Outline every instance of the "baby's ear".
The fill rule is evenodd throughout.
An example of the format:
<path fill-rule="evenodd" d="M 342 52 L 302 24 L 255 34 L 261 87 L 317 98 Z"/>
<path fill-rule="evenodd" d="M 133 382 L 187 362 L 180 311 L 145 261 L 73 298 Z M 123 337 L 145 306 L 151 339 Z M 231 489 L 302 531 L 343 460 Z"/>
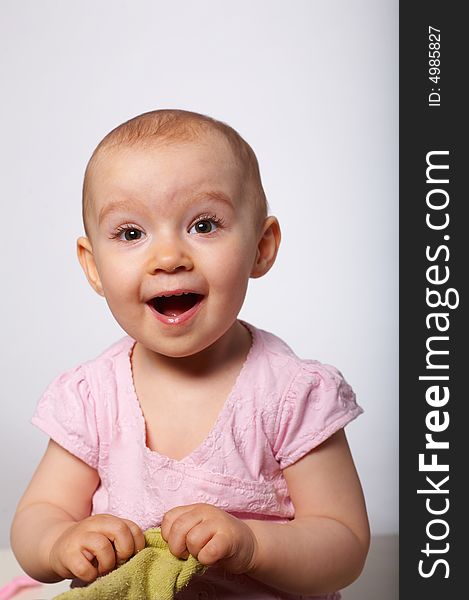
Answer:
<path fill-rule="evenodd" d="M 257 248 L 256 256 L 251 273 L 251 278 L 257 278 L 262 276 L 268 272 L 274 263 L 276 258 L 281 239 L 281 233 L 278 221 L 275 216 L 269 216 L 264 221 L 258 243 Z"/>
<path fill-rule="evenodd" d="M 77 251 L 78 259 L 90 284 L 99 295 L 104 296 L 104 294 L 101 282 L 96 265 L 91 243 L 87 237 L 79 237 L 77 241 Z"/>

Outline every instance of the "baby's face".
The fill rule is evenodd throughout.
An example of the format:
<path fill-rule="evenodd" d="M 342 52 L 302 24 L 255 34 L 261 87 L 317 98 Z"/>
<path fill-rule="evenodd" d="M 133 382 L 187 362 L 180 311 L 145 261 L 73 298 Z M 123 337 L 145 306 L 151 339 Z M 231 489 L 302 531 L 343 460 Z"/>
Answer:
<path fill-rule="evenodd" d="M 212 133 L 197 141 L 163 144 L 147 147 L 124 147 L 108 150 L 102 154 L 93 172 L 90 187 L 89 233 L 96 274 L 95 289 L 104 296 L 115 318 L 128 334 L 151 350 L 169 356 L 189 356 L 206 348 L 222 336 L 234 323 L 241 308 L 256 258 L 259 235 L 253 200 L 245 197 L 242 182 L 242 174 L 228 144 L 220 134 Z"/>

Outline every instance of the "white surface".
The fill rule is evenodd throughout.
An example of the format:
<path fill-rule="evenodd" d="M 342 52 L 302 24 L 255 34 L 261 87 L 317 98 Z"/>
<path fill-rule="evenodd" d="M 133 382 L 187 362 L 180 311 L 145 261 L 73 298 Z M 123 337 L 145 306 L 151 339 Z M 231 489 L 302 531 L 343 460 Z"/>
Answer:
<path fill-rule="evenodd" d="M 33 587 L 25 588 L 14 596 L 14 600 L 48 600 L 53 598 L 60 593 L 69 589 L 69 582 L 63 581 L 55 584 L 43 584 L 39 583 L 37 587 Z M 12 553 L 9 549 L 0 549 L 0 588 L 16 577 L 24 574 L 24 572 L 18 564 Z"/>
<path fill-rule="evenodd" d="M 264 279 L 253 281 L 241 317 L 284 338 L 301 355 L 337 365 L 353 386 L 366 413 L 347 429 L 365 491 L 374 532 L 397 532 L 397 92 L 397 0 L 333 0 L 326 2 L 267 0 L 182 0 L 174 3 L 155 0 L 69 0 L 1 0 L 0 25 L 2 99 L 0 153 L 2 164 L 2 317 L 2 398 L 0 404 L 0 451 L 1 455 L 0 544 L 7 545 L 9 525 L 18 499 L 45 448 L 46 440 L 28 422 L 41 391 L 61 371 L 98 354 L 122 334 L 104 303 L 88 288 L 75 257 L 75 238 L 81 234 L 80 205 L 81 180 L 86 161 L 99 139 L 120 121 L 156 107 L 181 107 L 209 114 L 232 124 L 252 145 L 258 155 L 269 203 L 282 224 L 283 240 L 277 264 Z"/>

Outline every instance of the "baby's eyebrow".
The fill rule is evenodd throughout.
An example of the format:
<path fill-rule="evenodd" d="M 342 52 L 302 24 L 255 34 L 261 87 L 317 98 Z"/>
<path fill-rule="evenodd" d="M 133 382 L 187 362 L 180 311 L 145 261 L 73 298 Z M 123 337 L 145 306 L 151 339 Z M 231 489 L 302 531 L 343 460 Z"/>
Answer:
<path fill-rule="evenodd" d="M 195 195 L 191 197 L 191 201 L 199 201 L 208 198 L 226 204 L 233 209 L 234 207 L 233 203 L 229 196 L 227 196 L 224 192 L 220 191 L 202 191 Z"/>
<path fill-rule="evenodd" d="M 125 200 L 119 200 L 106 205 L 100 210 L 98 217 L 98 225 L 100 225 L 106 217 L 115 212 L 123 212 L 131 210 L 147 211 L 146 205 L 135 199 L 127 199 Z M 201 191 L 194 195 L 189 195 L 187 200 L 188 204 L 206 199 L 210 199 L 224 204 L 233 209 L 234 207 L 232 200 L 224 192 L 217 190 L 212 190 L 208 191 Z"/>
<path fill-rule="evenodd" d="M 139 202 L 135 200 L 130 199 L 126 199 L 113 202 L 104 206 L 100 211 L 98 217 L 98 225 L 101 225 L 102 221 L 109 215 L 115 212 L 119 212 L 120 211 L 124 212 L 128 210 L 137 209 L 144 210 L 144 205 Z"/>

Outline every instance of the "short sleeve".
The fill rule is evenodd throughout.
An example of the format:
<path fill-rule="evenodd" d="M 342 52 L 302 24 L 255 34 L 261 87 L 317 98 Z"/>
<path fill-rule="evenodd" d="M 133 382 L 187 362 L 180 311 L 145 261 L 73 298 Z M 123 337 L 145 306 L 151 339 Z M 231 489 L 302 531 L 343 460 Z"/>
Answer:
<path fill-rule="evenodd" d="M 51 383 L 39 400 L 31 422 L 45 433 L 57 443 L 92 467 L 97 469 L 98 457 L 98 440 L 94 404 L 84 372 L 83 367 L 78 367 L 62 374 Z"/>
<path fill-rule="evenodd" d="M 356 402 L 355 394 L 340 372 L 334 367 L 314 361 L 302 361 L 300 369 L 290 386 L 283 399 L 277 415 L 275 427 L 275 440 L 273 446 L 274 454 L 282 469 L 291 465 L 363 412 Z"/>

